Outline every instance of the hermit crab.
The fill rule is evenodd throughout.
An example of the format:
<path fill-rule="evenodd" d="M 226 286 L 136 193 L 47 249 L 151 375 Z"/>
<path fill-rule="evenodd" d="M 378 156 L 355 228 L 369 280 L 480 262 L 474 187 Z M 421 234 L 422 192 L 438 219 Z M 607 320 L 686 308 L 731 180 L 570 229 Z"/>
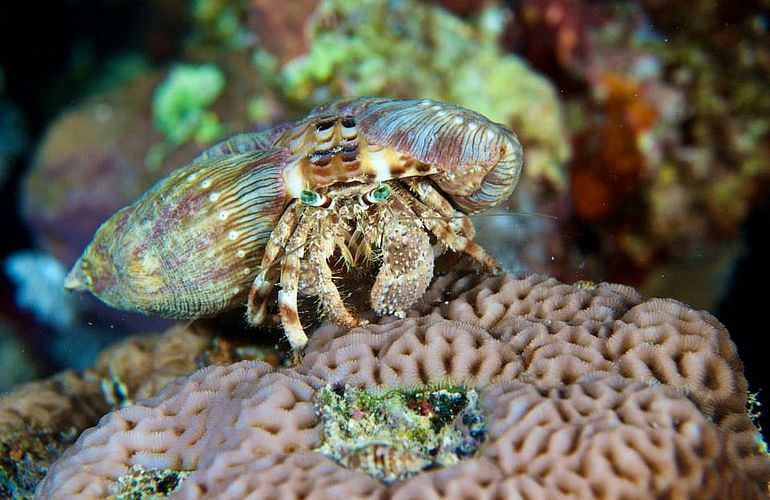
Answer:
<path fill-rule="evenodd" d="M 65 281 L 67 289 L 86 289 L 112 307 L 176 318 L 193 318 L 211 315 L 247 302 L 247 321 L 254 326 L 264 323 L 276 283 L 280 318 L 292 348 L 299 352 L 307 342 L 297 309 L 297 294 L 315 295 L 331 320 L 350 328 L 361 322 L 348 308 L 334 281 L 333 257 L 350 267 L 380 266 L 370 292 L 370 303 L 375 313 L 400 316 L 423 295 L 433 275 L 433 244 L 473 257 L 486 271 L 498 270 L 498 262 L 474 241 L 474 227 L 468 216 L 494 206 L 508 198 L 517 184 L 523 164 L 522 146 L 513 132 L 468 109 L 435 101 L 376 98 L 354 98 L 319 106 L 304 119 L 258 133 L 239 134 L 215 145 L 156 184 L 132 205 L 123 208 L 102 224 Z"/>

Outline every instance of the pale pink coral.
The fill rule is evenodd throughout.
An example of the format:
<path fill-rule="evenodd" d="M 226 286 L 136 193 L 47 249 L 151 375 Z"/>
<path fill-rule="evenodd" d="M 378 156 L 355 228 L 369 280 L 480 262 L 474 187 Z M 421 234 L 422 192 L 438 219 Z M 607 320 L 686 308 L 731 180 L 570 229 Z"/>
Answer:
<path fill-rule="evenodd" d="M 39 489 L 40 498 L 97 497 L 106 495 L 129 467 L 194 470 L 173 495 L 180 498 L 507 498 L 600 497 L 761 498 L 770 475 L 770 463 L 753 440 L 758 434 L 745 412 L 746 384 L 735 349 L 723 327 L 712 317 L 671 300 L 642 301 L 632 289 L 611 285 L 567 285 L 538 276 L 480 279 L 475 277 L 441 277 L 426 296 L 430 303 L 411 318 L 346 331 L 330 325 L 318 329 L 303 362 L 295 369 L 276 370 L 261 361 L 206 368 L 168 387 L 152 399 L 109 414 L 83 436 L 53 468 Z M 315 392 L 326 385 L 344 383 L 358 387 L 426 385 L 449 382 L 475 387 L 479 391 L 489 436 L 477 455 L 454 466 L 420 473 L 410 479 L 387 486 L 362 473 L 348 470 L 314 450 L 323 438 L 314 403 Z"/>

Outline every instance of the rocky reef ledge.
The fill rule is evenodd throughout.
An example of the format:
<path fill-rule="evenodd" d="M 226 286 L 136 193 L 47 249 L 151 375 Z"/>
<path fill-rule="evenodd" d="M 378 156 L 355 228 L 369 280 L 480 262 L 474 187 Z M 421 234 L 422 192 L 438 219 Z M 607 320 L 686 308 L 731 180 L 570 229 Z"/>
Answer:
<path fill-rule="evenodd" d="M 4 487 L 20 476 L 26 461 L 37 456 L 36 471 L 46 471 L 47 463 L 61 453 L 37 488 L 38 498 L 272 498 L 654 498 L 767 498 L 770 463 L 761 435 L 753 423 L 754 409 L 737 351 L 725 328 L 712 316 L 671 299 L 643 299 L 634 289 L 616 284 L 582 282 L 569 285 L 541 275 L 488 277 L 449 274 L 435 279 L 422 305 L 402 320 L 387 319 L 348 331 L 326 323 L 315 331 L 301 364 L 286 369 L 266 362 L 210 355 L 203 335 L 181 326 L 159 337 L 127 341 L 113 351 L 132 354 L 131 382 L 109 385 L 103 367 L 86 374 L 68 374 L 24 387 L 0 399 L 0 437 L 18 460 L 3 465 Z M 64 439 L 60 447 L 35 455 L 31 445 L 42 446 L 33 430 Z M 106 403 L 105 394 L 125 396 L 124 404 Z M 206 353 L 209 366 L 193 371 Z"/>

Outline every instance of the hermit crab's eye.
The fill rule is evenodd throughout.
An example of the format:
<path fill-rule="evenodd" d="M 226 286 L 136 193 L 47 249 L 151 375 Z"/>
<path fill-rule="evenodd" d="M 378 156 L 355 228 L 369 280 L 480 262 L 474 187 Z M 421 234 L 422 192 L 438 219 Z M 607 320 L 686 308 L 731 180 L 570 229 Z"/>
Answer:
<path fill-rule="evenodd" d="M 390 197 L 391 191 L 391 187 L 387 184 L 382 184 L 370 192 L 370 197 L 374 203 L 380 203 L 386 201 Z"/>
<path fill-rule="evenodd" d="M 328 206 L 330 201 L 328 197 L 315 191 L 306 189 L 301 191 L 299 199 L 302 203 L 309 206 L 318 207 L 324 207 Z"/>
<path fill-rule="evenodd" d="M 386 201 L 391 196 L 391 187 L 387 184 L 380 184 L 379 186 L 359 196 L 359 203 L 366 207 Z"/>

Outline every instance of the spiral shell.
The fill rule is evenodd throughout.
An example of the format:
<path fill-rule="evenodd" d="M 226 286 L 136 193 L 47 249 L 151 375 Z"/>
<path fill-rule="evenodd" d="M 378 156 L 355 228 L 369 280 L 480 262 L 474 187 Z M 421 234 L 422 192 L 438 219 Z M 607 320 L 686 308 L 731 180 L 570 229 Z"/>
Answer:
<path fill-rule="evenodd" d="M 433 465 L 431 460 L 414 454 L 407 450 L 398 448 L 384 443 L 371 443 L 352 450 L 341 456 L 341 463 L 347 468 L 364 472 L 383 482 L 388 483 L 406 479 Z"/>
<path fill-rule="evenodd" d="M 103 301 L 116 308 L 176 318 L 189 318 L 217 313 L 243 301 L 256 271 L 265 244 L 286 203 L 282 174 L 285 155 L 276 149 L 199 160 L 177 170 L 159 182 L 134 203 L 118 212 L 100 226 L 91 242 L 74 266 L 65 283 L 68 289 L 88 289 Z"/>

